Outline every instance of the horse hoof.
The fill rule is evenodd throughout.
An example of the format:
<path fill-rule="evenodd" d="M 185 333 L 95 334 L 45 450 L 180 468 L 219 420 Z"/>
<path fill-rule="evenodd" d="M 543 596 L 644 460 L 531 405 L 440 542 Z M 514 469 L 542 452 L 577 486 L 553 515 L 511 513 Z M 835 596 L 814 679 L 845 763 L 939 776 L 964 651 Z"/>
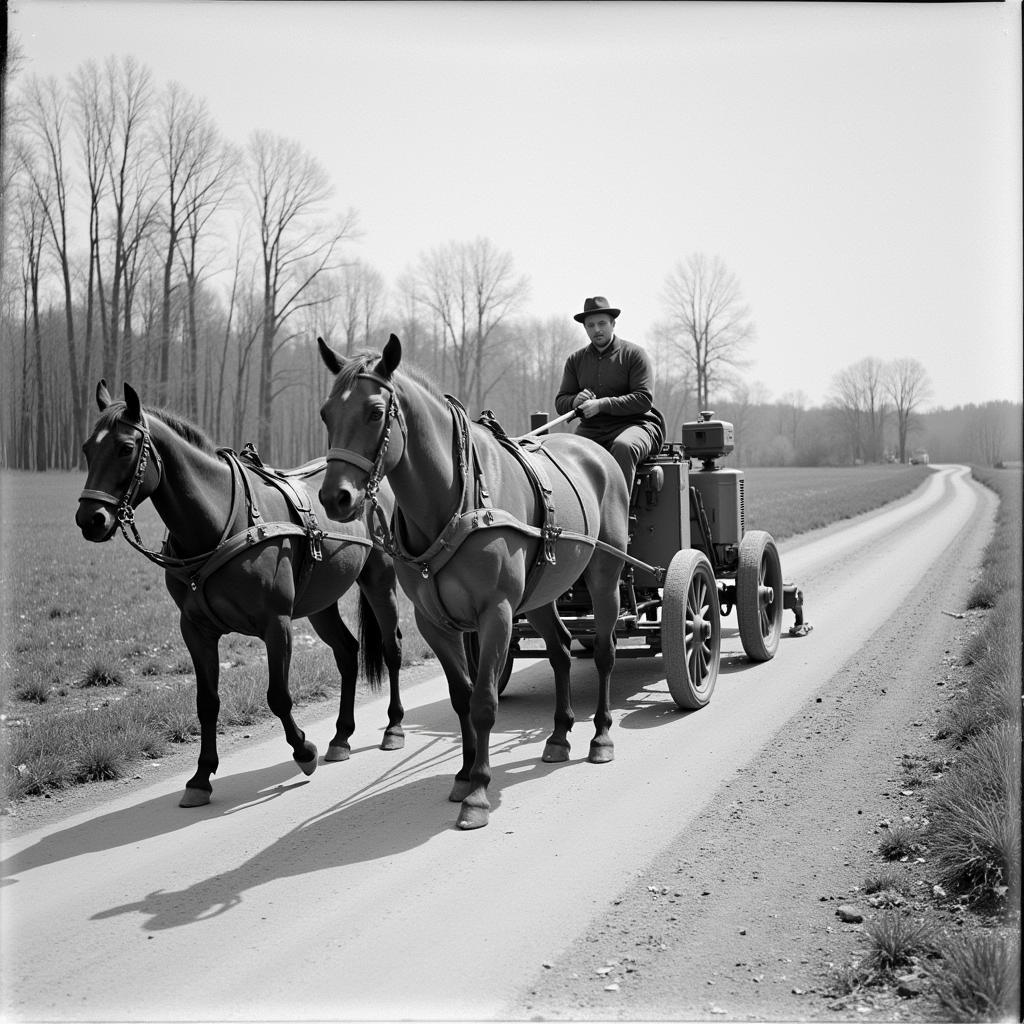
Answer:
<path fill-rule="evenodd" d="M 312 743 L 307 741 L 305 745 L 305 752 L 310 755 L 307 760 L 300 761 L 297 755 L 294 756 L 294 760 L 304 775 L 311 776 L 316 769 L 318 761 L 318 752 L 316 746 Z"/>
<path fill-rule="evenodd" d="M 452 802 L 462 803 L 474 789 L 473 785 L 469 782 L 456 779 L 454 783 L 448 799 Z"/>
<path fill-rule="evenodd" d="M 186 788 L 184 793 L 179 802 L 179 807 L 188 808 L 203 806 L 209 804 L 211 799 L 211 794 L 209 791 L 193 788 Z"/>
<path fill-rule="evenodd" d="M 603 763 L 608 763 L 614 761 L 614 747 L 610 745 L 597 744 L 591 743 L 588 760 L 592 763 L 598 764 Z"/>
<path fill-rule="evenodd" d="M 542 761 L 546 763 L 558 763 L 569 761 L 570 749 L 568 744 L 557 743 L 549 741 L 546 745 L 542 757 Z"/>
<path fill-rule="evenodd" d="M 342 744 L 335 745 L 331 744 L 325 756 L 325 762 L 337 762 L 349 760 L 351 753 L 351 749 L 348 744 L 340 745 Z"/>
<path fill-rule="evenodd" d="M 464 802 L 457 821 L 457 827 L 461 830 L 471 830 L 485 827 L 489 821 L 489 808 L 478 806 L 467 806 Z"/>
<path fill-rule="evenodd" d="M 405 747 L 405 738 L 403 733 L 390 733 L 386 732 L 383 737 L 380 746 L 380 750 L 399 750 Z"/>

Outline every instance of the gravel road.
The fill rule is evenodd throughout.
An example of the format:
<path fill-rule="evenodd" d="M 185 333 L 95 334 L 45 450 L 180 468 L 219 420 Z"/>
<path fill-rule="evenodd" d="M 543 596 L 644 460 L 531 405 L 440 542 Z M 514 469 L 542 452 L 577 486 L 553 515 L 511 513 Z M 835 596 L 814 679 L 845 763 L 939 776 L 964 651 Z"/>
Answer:
<path fill-rule="evenodd" d="M 782 545 L 784 574 L 804 587 L 812 634 L 784 639 L 775 661 L 757 667 L 745 662 L 732 619 L 725 622 L 722 671 L 712 704 L 694 715 L 676 712 L 656 660 L 620 660 L 613 685 L 617 760 L 606 767 L 587 764 L 590 665 L 577 663 L 575 747 L 568 765 L 539 763 L 552 711 L 548 667 L 531 661 L 517 668 L 502 703 L 494 742 L 491 825 L 477 833 L 460 833 L 446 796 L 459 752 L 444 684 L 432 673 L 406 686 L 408 746 L 397 754 L 375 749 L 386 716 L 380 699 L 360 706 L 351 762 L 322 766 L 309 780 L 297 773 L 275 728 L 268 725 L 226 745 L 211 805 L 186 812 L 175 805 L 195 751 L 169 759 L 141 779 L 34 805 L 5 822 L 2 899 L 4 1020 L 316 1020 L 661 1019 L 682 1020 L 915 1019 L 913 1006 L 836 1006 L 825 985 L 828 963 L 849 959 L 863 942 L 859 926 L 840 923 L 835 910 L 878 862 L 879 821 L 921 816 L 921 796 L 899 789 L 899 757 L 928 746 L 947 695 L 964 623 L 943 612 L 960 609 L 991 526 L 995 500 L 960 467 L 940 467 L 917 493 L 894 507 Z M 302 724 L 321 747 L 332 732 L 330 708 L 303 710 Z"/>

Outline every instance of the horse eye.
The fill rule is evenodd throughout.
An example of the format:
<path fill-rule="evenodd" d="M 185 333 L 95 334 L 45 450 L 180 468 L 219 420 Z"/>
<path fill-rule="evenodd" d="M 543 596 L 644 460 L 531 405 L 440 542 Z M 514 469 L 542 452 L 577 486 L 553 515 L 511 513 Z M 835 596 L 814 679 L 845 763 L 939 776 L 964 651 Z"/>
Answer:
<path fill-rule="evenodd" d="M 128 441 L 120 443 L 118 450 L 118 454 L 122 456 L 127 456 L 132 454 L 134 450 L 134 444 Z"/>
<path fill-rule="evenodd" d="M 379 408 L 372 408 L 369 412 L 368 419 L 372 422 L 379 421 L 383 416 L 383 410 Z"/>

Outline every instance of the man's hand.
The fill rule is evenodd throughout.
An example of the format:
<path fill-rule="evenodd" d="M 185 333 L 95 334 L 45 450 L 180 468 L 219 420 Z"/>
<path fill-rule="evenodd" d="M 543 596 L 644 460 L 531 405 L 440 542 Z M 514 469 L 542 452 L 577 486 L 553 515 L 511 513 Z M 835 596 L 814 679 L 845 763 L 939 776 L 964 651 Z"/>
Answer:
<path fill-rule="evenodd" d="M 581 418 L 586 420 L 600 412 L 600 400 L 596 398 L 591 398 L 585 400 L 578 405 L 576 410 Z"/>
<path fill-rule="evenodd" d="M 573 402 L 572 408 L 579 411 L 579 407 L 585 402 L 589 400 L 593 400 L 595 397 L 594 393 L 589 389 L 584 389 L 577 394 Z"/>

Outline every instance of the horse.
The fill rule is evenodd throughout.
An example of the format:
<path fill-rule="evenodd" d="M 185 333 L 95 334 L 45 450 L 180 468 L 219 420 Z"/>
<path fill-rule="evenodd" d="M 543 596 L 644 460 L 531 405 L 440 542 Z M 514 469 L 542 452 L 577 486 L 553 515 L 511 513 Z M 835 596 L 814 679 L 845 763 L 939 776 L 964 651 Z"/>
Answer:
<path fill-rule="evenodd" d="M 201 734 L 197 770 L 187 783 L 179 807 L 208 805 L 213 790 L 210 778 L 219 769 L 216 730 L 219 707 L 219 637 L 231 633 L 261 637 L 266 648 L 269 708 L 281 721 L 296 764 L 309 777 L 317 766 L 318 750 L 293 720 L 289 681 L 293 619 L 307 617 L 318 636 L 331 648 L 341 679 L 339 715 L 325 761 L 344 761 L 350 756 L 360 647 L 364 672 L 372 689 L 381 689 L 382 662 L 391 680 L 388 722 L 380 747 L 387 751 L 404 747 L 403 710 L 399 692 L 401 649 L 396 579 L 391 558 L 371 545 L 366 524 L 355 519 L 341 530 L 323 531 L 317 517 L 326 515 L 316 496 L 327 464 L 322 458 L 290 471 L 267 470 L 254 449 L 248 455 L 217 448 L 197 426 L 164 409 L 143 409 L 138 393 L 125 382 L 123 402 L 113 402 L 104 380 L 95 392 L 101 414 L 83 448 L 87 463 L 87 483 L 79 499 L 75 521 L 86 541 L 106 542 L 120 526 L 127 542 L 165 569 L 165 584 L 180 613 L 180 631 L 195 667 L 197 711 Z M 168 532 L 161 552 L 144 547 L 134 522 L 134 508 L 149 497 Z M 360 644 L 342 621 L 337 601 L 355 582 L 359 587 Z"/>
<path fill-rule="evenodd" d="M 614 759 L 610 711 L 610 679 L 615 659 L 613 635 L 620 608 L 619 577 L 628 534 L 628 494 L 623 474 L 607 450 L 575 434 L 553 434 L 530 450 L 508 437 L 494 421 L 472 423 L 457 400 L 441 395 L 420 373 L 400 371 L 401 341 L 392 333 L 382 353 L 345 358 L 317 339 L 323 361 L 336 378 L 320 410 L 329 438 L 328 466 L 319 495 L 329 517 L 342 523 L 361 519 L 369 503 L 375 541 L 392 555 L 400 585 L 413 603 L 417 625 L 442 666 L 461 729 L 462 762 L 448 799 L 461 804 L 456 827 L 467 831 L 488 824 L 489 744 L 498 702 L 497 678 L 506 662 L 514 617 L 522 611 L 543 640 L 555 679 L 555 724 L 542 753 L 545 763 L 569 760 L 569 731 L 574 723 L 570 684 L 570 635 L 557 613 L 555 600 L 582 576 L 593 599 L 598 693 L 588 760 L 600 764 Z M 391 523 L 376 498 L 384 477 L 391 485 L 396 505 Z M 468 657 L 465 633 L 477 633 L 477 658 Z"/>

